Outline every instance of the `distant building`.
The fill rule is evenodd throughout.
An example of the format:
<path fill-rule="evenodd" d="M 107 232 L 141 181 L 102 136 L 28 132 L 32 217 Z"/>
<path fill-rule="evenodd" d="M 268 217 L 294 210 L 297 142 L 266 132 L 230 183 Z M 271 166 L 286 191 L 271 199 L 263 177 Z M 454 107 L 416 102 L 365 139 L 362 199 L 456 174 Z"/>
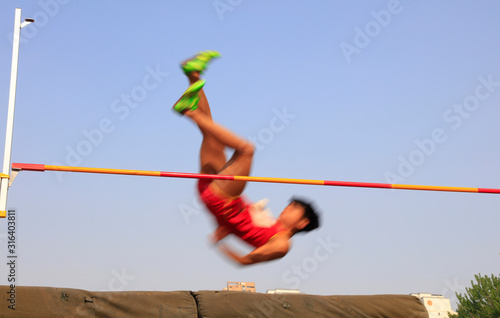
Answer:
<path fill-rule="evenodd" d="M 229 291 L 235 291 L 252 292 L 256 292 L 255 285 L 255 283 L 253 282 L 227 282 L 227 288 L 225 288 L 222 290 Z"/>
<path fill-rule="evenodd" d="M 450 300 L 441 295 L 425 293 L 416 293 L 410 295 L 418 297 L 422 301 L 426 308 L 429 314 L 429 318 L 448 318 L 450 313 L 455 314 L 457 313 L 452 310 Z"/>
<path fill-rule="evenodd" d="M 300 292 L 300 290 L 298 289 L 271 289 L 266 291 L 268 292 L 266 293 L 271 294 L 299 294 Z"/>

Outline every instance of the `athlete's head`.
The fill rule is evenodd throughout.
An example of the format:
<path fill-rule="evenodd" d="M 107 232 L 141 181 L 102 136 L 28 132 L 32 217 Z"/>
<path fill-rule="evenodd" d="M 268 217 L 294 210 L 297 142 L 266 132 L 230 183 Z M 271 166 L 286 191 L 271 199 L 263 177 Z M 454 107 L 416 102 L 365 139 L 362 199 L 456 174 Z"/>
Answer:
<path fill-rule="evenodd" d="M 301 199 L 293 198 L 290 203 L 282 212 L 279 218 L 280 223 L 286 227 L 290 229 L 295 233 L 304 232 L 308 232 L 313 230 L 319 227 L 319 216 L 311 204 Z"/>

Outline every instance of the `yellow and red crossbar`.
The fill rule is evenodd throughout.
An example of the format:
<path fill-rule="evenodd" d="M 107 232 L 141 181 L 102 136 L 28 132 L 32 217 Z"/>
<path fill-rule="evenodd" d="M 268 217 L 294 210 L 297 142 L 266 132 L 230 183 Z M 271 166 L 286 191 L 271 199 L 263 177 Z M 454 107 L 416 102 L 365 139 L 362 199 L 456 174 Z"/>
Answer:
<path fill-rule="evenodd" d="M 191 173 L 152 171 L 99 168 L 79 167 L 61 166 L 38 164 L 12 163 L 12 170 L 23 171 L 56 171 L 105 174 L 131 175 L 181 178 L 231 180 L 255 182 L 280 183 L 333 186 L 395 189 L 437 191 L 460 192 L 487 193 L 500 194 L 500 189 L 436 186 L 396 184 L 378 183 L 356 182 L 335 181 L 302 179 L 278 178 L 265 177 L 243 176 L 209 174 Z"/>

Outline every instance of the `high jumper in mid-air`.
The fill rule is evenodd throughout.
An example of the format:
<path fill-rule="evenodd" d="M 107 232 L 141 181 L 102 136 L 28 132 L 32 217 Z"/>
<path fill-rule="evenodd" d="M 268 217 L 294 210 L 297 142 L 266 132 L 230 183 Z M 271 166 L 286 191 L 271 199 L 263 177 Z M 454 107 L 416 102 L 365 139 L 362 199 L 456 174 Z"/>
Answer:
<path fill-rule="evenodd" d="M 201 199 L 210 213 L 214 216 L 217 223 L 217 228 L 212 236 L 222 252 L 231 259 L 242 265 L 247 265 L 279 259 L 286 255 L 291 246 L 291 237 L 298 233 L 311 231 L 319 227 L 319 217 L 311 204 L 301 199 L 293 199 L 283 210 L 277 219 L 270 221 L 257 217 L 259 207 L 246 200 L 242 195 L 247 181 L 198 179 L 198 189 Z M 206 69 L 208 64 L 212 59 L 221 56 L 217 51 L 203 51 L 192 58 L 182 62 L 181 66 L 190 83 L 189 87 L 175 104 L 173 109 L 196 123 L 203 136 L 200 151 L 200 161 L 202 173 L 210 174 L 250 176 L 255 149 L 253 144 L 213 121 L 209 104 L 203 89 L 206 80 L 200 80 L 200 76 Z M 246 255 L 241 255 L 225 244 L 219 242 L 229 234 L 233 234 L 254 247 L 255 249 Z M 233 149 L 234 153 L 228 161 L 225 155 L 225 147 Z"/>

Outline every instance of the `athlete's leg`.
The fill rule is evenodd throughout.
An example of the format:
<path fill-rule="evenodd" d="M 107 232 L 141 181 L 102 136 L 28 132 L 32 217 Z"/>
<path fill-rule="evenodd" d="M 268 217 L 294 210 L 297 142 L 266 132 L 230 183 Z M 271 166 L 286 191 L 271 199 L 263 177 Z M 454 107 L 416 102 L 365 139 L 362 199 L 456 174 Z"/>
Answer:
<path fill-rule="evenodd" d="M 200 149 L 200 170 L 205 173 L 214 174 L 220 171 L 226 163 L 226 157 L 224 152 L 225 146 L 215 138 L 205 132 L 203 127 L 198 126 L 203 135 L 203 140 Z M 197 110 L 208 116 L 209 119 L 212 120 L 210 108 L 208 101 L 203 89 L 198 92 L 199 101 Z M 200 80 L 200 71 L 195 70 L 190 72 L 185 72 L 190 84 L 192 84 Z M 185 61 L 183 65 L 187 62 Z"/>
<path fill-rule="evenodd" d="M 247 176 L 250 174 L 254 151 L 254 146 L 248 141 L 238 136 L 219 124 L 214 122 L 210 116 L 198 110 L 192 111 L 188 110 L 183 114 L 193 120 L 200 128 L 204 133 L 204 138 L 211 138 L 208 140 L 214 140 L 224 146 L 234 149 L 234 153 L 232 157 L 222 168 L 218 173 L 226 175 L 238 175 Z M 219 194 L 232 197 L 241 195 L 246 185 L 246 181 L 214 180 L 213 182 L 214 188 Z"/>
<path fill-rule="evenodd" d="M 201 170 L 206 173 L 216 173 L 234 175 L 249 175 L 253 156 L 254 148 L 252 144 L 229 131 L 225 128 L 213 122 L 208 101 L 203 90 L 200 90 L 197 95 L 199 99 L 196 111 L 185 111 L 184 114 L 191 118 L 199 127 L 203 135 L 203 140 L 200 152 Z M 207 64 L 212 58 L 220 56 L 216 51 L 205 51 L 196 57 L 183 63 L 182 67 L 190 82 L 190 84 L 194 84 L 200 80 L 200 71 L 205 70 Z M 214 180 L 213 184 L 217 190 L 223 194 L 230 196 L 239 196 L 242 192 L 247 182 L 241 181 Z M 235 149 L 235 151 L 231 159 L 227 162 L 225 157 L 224 150 L 226 146 Z"/>

